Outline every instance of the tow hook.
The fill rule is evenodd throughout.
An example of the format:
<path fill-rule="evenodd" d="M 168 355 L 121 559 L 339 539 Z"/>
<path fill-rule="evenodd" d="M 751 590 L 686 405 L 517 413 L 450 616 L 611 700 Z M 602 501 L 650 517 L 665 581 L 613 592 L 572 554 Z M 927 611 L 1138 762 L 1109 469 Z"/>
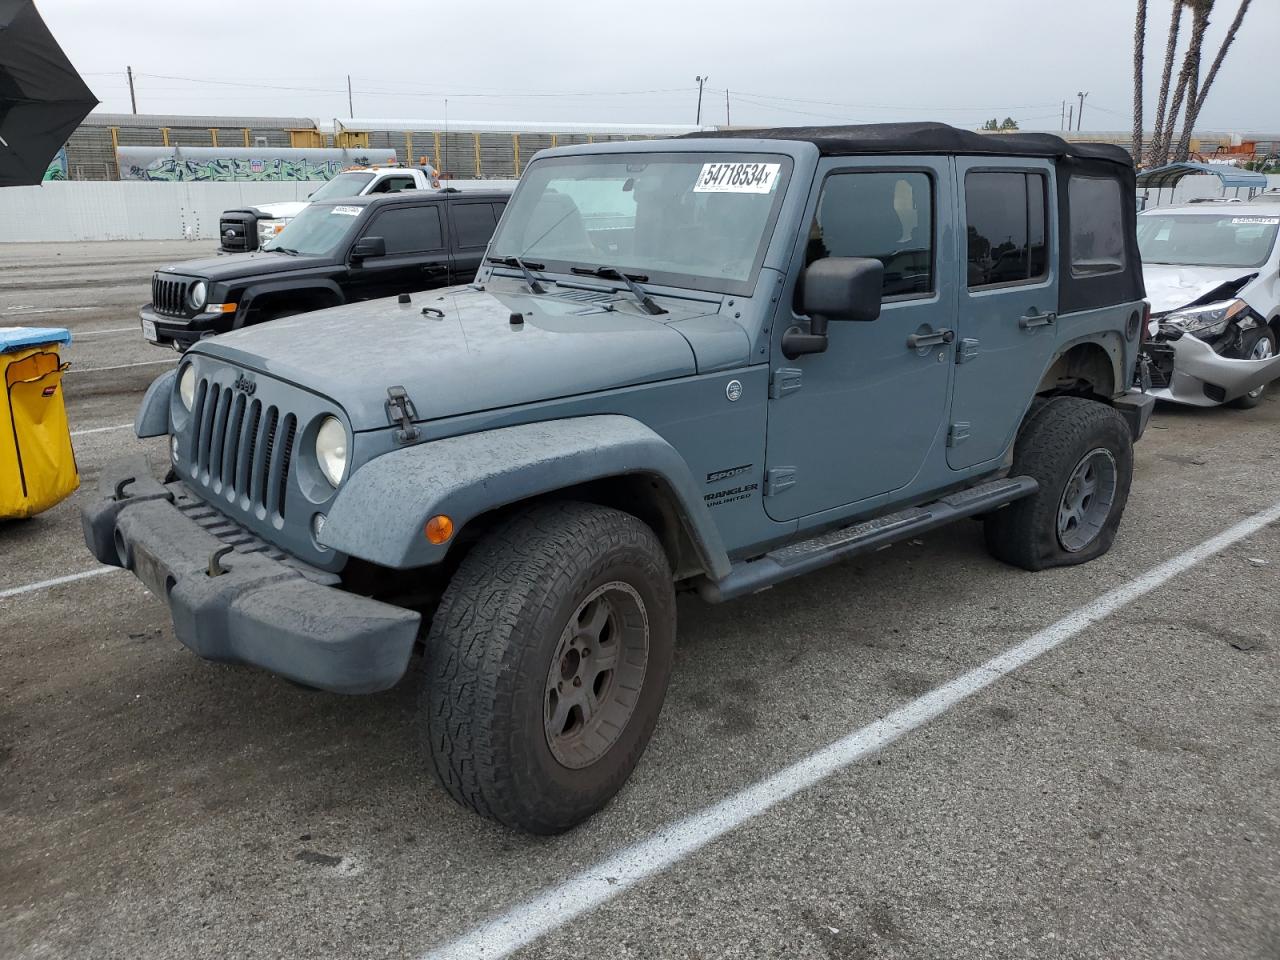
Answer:
<path fill-rule="evenodd" d="M 400 385 L 389 387 L 387 391 L 386 411 L 389 422 L 400 427 L 395 436 L 398 443 L 406 444 L 419 440 L 421 433 L 413 422 L 417 415 L 416 410 L 404 387 Z"/>
<path fill-rule="evenodd" d="M 220 563 L 222 558 L 233 552 L 235 547 L 228 545 L 219 548 L 212 553 L 209 559 L 207 573 L 208 577 L 215 577 L 220 576 L 228 572 Z"/>
<path fill-rule="evenodd" d="M 126 487 L 136 481 L 136 477 L 130 476 L 118 480 L 115 484 L 112 499 L 119 502 L 130 498 L 124 491 Z"/>

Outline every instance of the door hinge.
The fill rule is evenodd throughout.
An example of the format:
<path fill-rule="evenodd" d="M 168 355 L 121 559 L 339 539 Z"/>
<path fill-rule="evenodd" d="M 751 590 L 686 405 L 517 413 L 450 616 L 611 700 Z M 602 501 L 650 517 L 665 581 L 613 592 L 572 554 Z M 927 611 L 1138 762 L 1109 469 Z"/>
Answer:
<path fill-rule="evenodd" d="M 947 446 L 953 447 L 958 445 L 969 438 L 970 434 L 970 422 L 955 422 L 950 425 L 947 442 Z"/>
<path fill-rule="evenodd" d="M 776 467 L 766 470 L 764 495 L 767 497 L 776 495 L 795 485 L 797 481 L 797 467 Z"/>
<path fill-rule="evenodd" d="M 958 343 L 956 354 L 956 363 L 958 364 L 970 361 L 977 357 L 979 350 L 979 340 L 970 338 L 961 338 Z"/>
<path fill-rule="evenodd" d="M 802 386 L 802 370 L 797 368 L 778 367 L 772 371 L 769 390 L 769 399 L 777 399 L 799 390 Z"/>

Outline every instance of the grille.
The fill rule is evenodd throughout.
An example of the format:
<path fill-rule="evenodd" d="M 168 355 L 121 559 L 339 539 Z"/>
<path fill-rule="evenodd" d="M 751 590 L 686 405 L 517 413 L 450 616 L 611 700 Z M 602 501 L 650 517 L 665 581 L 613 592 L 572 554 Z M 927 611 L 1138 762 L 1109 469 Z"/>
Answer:
<path fill-rule="evenodd" d="M 219 234 L 221 242 L 221 249 L 228 252 L 247 252 L 257 248 L 257 217 L 250 212 L 227 211 L 219 221 Z"/>
<path fill-rule="evenodd" d="M 229 387 L 204 377 L 198 385 L 193 414 L 189 476 L 193 484 L 207 493 L 212 501 L 237 505 L 242 511 L 283 518 L 286 512 L 292 451 L 296 437 L 297 416 Z"/>
<path fill-rule="evenodd" d="M 188 312 L 186 298 L 191 281 L 164 278 L 159 275 L 154 275 L 152 282 L 152 305 L 157 312 L 174 316 L 186 316 Z"/>

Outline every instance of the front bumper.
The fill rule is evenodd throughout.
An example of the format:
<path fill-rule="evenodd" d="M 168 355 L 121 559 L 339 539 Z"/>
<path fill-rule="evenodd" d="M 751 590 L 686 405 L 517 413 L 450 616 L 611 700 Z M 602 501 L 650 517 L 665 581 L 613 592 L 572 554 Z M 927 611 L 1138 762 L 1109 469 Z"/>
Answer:
<path fill-rule="evenodd" d="M 1219 354 L 1207 343 L 1190 334 L 1185 334 L 1178 339 L 1161 345 L 1173 353 L 1173 365 L 1165 384 L 1153 386 L 1148 392 L 1157 399 L 1202 407 L 1212 407 L 1238 398 L 1280 377 L 1280 356 L 1262 360 L 1232 359 Z"/>
<path fill-rule="evenodd" d="M 100 562 L 129 568 L 151 591 L 168 602 L 178 640 L 205 659 L 258 666 L 307 686 L 342 693 L 368 693 L 390 688 L 404 675 L 422 619 L 416 612 L 339 589 L 336 575 L 311 568 L 259 541 L 195 497 L 181 482 L 159 483 L 138 460 L 110 464 L 101 475 L 98 496 L 81 510 L 85 542 Z"/>
<path fill-rule="evenodd" d="M 139 318 L 145 339 L 158 346 L 171 346 L 184 351 L 201 339 L 221 331 L 215 328 L 214 322 L 225 317 L 230 320 L 229 314 L 204 314 L 189 318 L 177 317 L 157 312 L 152 304 L 148 303 L 139 309 Z M 154 336 L 149 335 L 154 329 Z"/>

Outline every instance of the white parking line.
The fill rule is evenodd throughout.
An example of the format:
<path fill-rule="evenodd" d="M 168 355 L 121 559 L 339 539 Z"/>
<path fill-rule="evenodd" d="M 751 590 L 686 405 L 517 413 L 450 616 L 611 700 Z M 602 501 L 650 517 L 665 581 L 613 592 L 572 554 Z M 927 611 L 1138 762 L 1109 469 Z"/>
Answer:
<path fill-rule="evenodd" d="M 80 332 L 73 331 L 73 340 L 78 340 L 87 337 L 102 335 L 122 333 L 140 333 L 140 328 L 136 324 L 132 326 L 124 328 L 113 328 L 109 329 Z"/>
<path fill-rule="evenodd" d="M 60 585 L 119 571 L 123 568 L 104 565 L 96 568 L 47 580 L 40 581 L 0 591 L 0 600 L 33 592 Z"/>
<path fill-rule="evenodd" d="M 154 360 L 107 366 L 80 368 L 72 367 L 67 373 L 83 373 L 109 371 L 152 365 L 177 363 L 180 359 L 176 357 L 171 359 Z"/>
<path fill-rule="evenodd" d="M 494 960 L 508 955 L 686 858 L 708 844 L 787 799 L 885 747 L 1102 620 L 1175 577 L 1280 518 L 1279 502 L 1090 602 L 1016 646 L 869 725 L 852 732 L 794 764 L 712 806 L 669 825 L 453 941 L 422 955 L 422 960 L 460 960 L 479 957 Z"/>
<path fill-rule="evenodd" d="M 92 428 L 71 431 L 70 436 L 74 438 L 80 436 L 130 428 L 134 425 L 131 423 L 126 423 L 117 425 Z"/>

